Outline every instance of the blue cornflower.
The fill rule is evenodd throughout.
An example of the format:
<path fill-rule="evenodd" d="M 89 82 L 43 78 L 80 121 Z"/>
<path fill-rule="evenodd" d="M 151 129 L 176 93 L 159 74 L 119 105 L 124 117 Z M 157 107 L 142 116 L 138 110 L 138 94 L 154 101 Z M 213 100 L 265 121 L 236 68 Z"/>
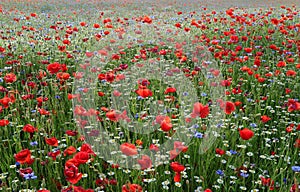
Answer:
<path fill-rule="evenodd" d="M 36 179 L 37 179 L 37 176 L 34 175 L 34 172 L 33 172 L 29 174 L 25 174 L 24 177 L 27 181 L 28 180 L 33 179 L 31 180 Z"/>
<path fill-rule="evenodd" d="M 188 96 L 188 92 L 184 92 L 183 95 L 184 96 Z"/>
<path fill-rule="evenodd" d="M 207 76 L 208 79 L 214 78 L 214 76 L 210 74 L 208 75 Z"/>
<path fill-rule="evenodd" d="M 29 143 L 31 144 L 29 145 L 33 146 L 37 146 L 38 144 L 38 142 L 36 141 L 34 141 Z"/>
<path fill-rule="evenodd" d="M 139 115 L 137 114 L 136 113 L 134 117 L 136 118 L 139 118 Z"/>
<path fill-rule="evenodd" d="M 221 128 L 219 127 L 223 126 L 223 123 L 218 123 L 217 126 L 217 128 Z"/>
<path fill-rule="evenodd" d="M 207 96 L 207 94 L 203 92 L 202 91 L 201 96 L 203 96 L 203 97 Z"/>
<path fill-rule="evenodd" d="M 295 172 L 300 172 L 300 166 L 292 166 L 292 170 Z"/>
<path fill-rule="evenodd" d="M 203 138 L 203 134 L 199 132 L 196 132 L 194 135 L 194 137 L 199 138 Z"/>
<path fill-rule="evenodd" d="M 223 171 L 219 169 L 219 170 L 216 171 L 216 175 L 217 174 L 221 176 L 225 175 L 224 174 L 224 172 Z"/>
<path fill-rule="evenodd" d="M 141 96 L 138 96 L 137 99 L 140 100 L 145 99 Z"/>
<path fill-rule="evenodd" d="M 250 175 L 249 174 L 242 172 L 241 171 L 240 176 L 241 176 L 245 178 L 246 178 Z"/>
<path fill-rule="evenodd" d="M 199 126 L 200 125 L 197 124 L 193 125 L 193 128 L 199 128 Z"/>
<path fill-rule="evenodd" d="M 283 181 L 286 185 L 287 182 L 287 179 L 285 178 L 284 177 Z"/>
<path fill-rule="evenodd" d="M 18 162 L 15 163 L 17 169 L 21 168 L 20 167 L 20 163 Z"/>
<path fill-rule="evenodd" d="M 228 151 L 233 155 L 237 154 L 237 151 L 233 150 Z"/>

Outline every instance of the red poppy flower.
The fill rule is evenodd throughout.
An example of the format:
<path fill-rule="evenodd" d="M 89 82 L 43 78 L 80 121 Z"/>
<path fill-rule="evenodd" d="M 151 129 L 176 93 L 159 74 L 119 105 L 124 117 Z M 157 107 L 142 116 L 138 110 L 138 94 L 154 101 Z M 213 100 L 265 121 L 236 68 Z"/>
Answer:
<path fill-rule="evenodd" d="M 9 124 L 9 120 L 5 119 L 1 119 L 0 122 L 0 127 L 3 127 Z"/>
<path fill-rule="evenodd" d="M 66 132 L 65 133 L 70 136 L 75 136 L 79 133 L 76 131 L 70 130 L 66 130 Z"/>
<path fill-rule="evenodd" d="M 172 170 L 175 172 L 179 172 L 179 173 L 185 170 L 185 167 L 179 163 L 177 162 L 172 162 L 170 165 Z"/>
<path fill-rule="evenodd" d="M 76 184 L 82 177 L 82 173 L 78 173 L 78 168 L 73 164 L 69 165 L 66 165 L 64 171 L 64 175 L 66 176 L 66 180 L 71 183 L 74 184 Z"/>
<path fill-rule="evenodd" d="M 293 184 L 290 189 L 290 192 L 299 192 L 299 184 Z"/>
<path fill-rule="evenodd" d="M 56 75 L 58 79 L 63 80 L 68 80 L 70 78 L 70 74 L 68 73 L 62 72 L 58 72 L 60 73 L 56 73 L 58 74 Z"/>
<path fill-rule="evenodd" d="M 175 27 L 180 28 L 181 28 L 181 24 L 180 23 L 176 23 L 175 26 Z"/>
<path fill-rule="evenodd" d="M 117 115 L 115 111 L 113 110 L 110 111 L 106 113 L 106 117 L 110 119 L 109 120 L 116 122 L 117 120 Z"/>
<path fill-rule="evenodd" d="M 294 63 L 295 59 L 293 58 L 287 58 L 287 62 L 290 63 Z"/>
<path fill-rule="evenodd" d="M 297 110 L 295 111 L 300 110 L 300 102 L 297 102 L 293 99 L 288 99 L 288 112 L 291 112 Z"/>
<path fill-rule="evenodd" d="M 109 120 L 116 122 L 120 120 L 124 120 L 128 122 L 130 122 L 130 119 L 128 118 L 126 110 L 125 110 L 120 114 L 119 114 L 114 110 L 110 110 L 112 111 L 108 111 L 106 114 L 106 117 L 110 119 Z"/>
<path fill-rule="evenodd" d="M 6 96 L 1 99 L 0 100 L 0 104 L 2 104 L 4 108 L 8 108 L 10 103 L 12 103 L 13 102 L 11 98 Z"/>
<path fill-rule="evenodd" d="M 193 113 L 192 111 L 191 117 L 194 118 L 198 117 L 199 116 L 201 118 L 205 118 L 207 117 L 209 113 L 209 109 L 208 105 L 204 106 L 200 103 L 198 102 L 194 104 Z"/>
<path fill-rule="evenodd" d="M 68 155 L 72 155 L 73 154 L 76 152 L 76 148 L 72 146 L 69 146 L 68 148 L 64 150 L 64 156 Z"/>
<path fill-rule="evenodd" d="M 86 22 L 80 22 L 80 24 L 82 27 L 86 26 Z"/>
<path fill-rule="evenodd" d="M 56 157 L 60 154 L 60 150 L 58 150 L 54 152 L 49 152 L 48 155 L 50 157 L 54 160 L 56 160 Z"/>
<path fill-rule="evenodd" d="M 72 158 L 75 160 L 80 164 L 85 164 L 90 159 L 90 155 L 86 152 L 79 152 Z"/>
<path fill-rule="evenodd" d="M 235 104 L 232 102 L 229 101 L 225 103 L 225 109 L 224 110 L 226 114 L 231 114 L 234 110 L 235 112 Z"/>
<path fill-rule="evenodd" d="M 272 180 L 270 179 L 272 178 L 266 178 L 261 176 L 260 178 L 262 182 L 262 185 L 265 186 L 270 186 Z"/>
<path fill-rule="evenodd" d="M 167 116 L 162 115 L 158 115 L 157 117 L 156 115 L 156 121 L 154 121 L 158 124 L 161 124 L 166 117 Z"/>
<path fill-rule="evenodd" d="M 188 147 L 183 145 L 183 143 L 179 141 L 175 141 L 174 144 L 174 149 L 175 149 L 179 152 L 183 152 L 183 153 L 187 152 L 188 148 Z"/>
<path fill-rule="evenodd" d="M 161 126 L 160 126 L 163 131 L 167 132 L 171 130 L 173 126 L 171 122 L 171 120 L 169 116 L 166 116 L 164 120 L 162 121 Z"/>
<path fill-rule="evenodd" d="M 37 131 L 37 128 L 36 128 L 30 124 L 26 124 L 23 128 L 23 130 L 24 132 L 33 133 Z"/>
<path fill-rule="evenodd" d="M 146 98 L 153 95 L 152 91 L 144 86 L 140 86 L 140 88 L 139 89 L 135 91 L 138 95 L 144 98 Z"/>
<path fill-rule="evenodd" d="M 122 192 L 142 192 L 143 190 L 141 186 L 137 184 L 129 184 L 131 183 L 124 185 L 122 187 Z"/>
<path fill-rule="evenodd" d="M 7 73 L 4 77 L 4 81 L 7 83 L 12 83 L 16 81 L 17 79 L 16 75 L 13 73 Z"/>
<path fill-rule="evenodd" d="M 117 80 L 115 81 L 120 81 L 124 79 L 125 79 L 125 75 L 123 74 L 117 74 L 115 79 Z"/>
<path fill-rule="evenodd" d="M 251 130 L 247 128 L 245 128 L 239 131 L 240 136 L 243 140 L 247 140 L 251 139 L 254 135 L 254 132 Z"/>
<path fill-rule="evenodd" d="M 178 153 L 177 149 L 172 149 L 174 150 L 170 150 L 169 154 L 170 152 L 170 160 L 171 160 L 177 157 L 180 153 L 180 150 Z"/>
<path fill-rule="evenodd" d="M 269 47 L 270 49 L 275 50 L 279 50 L 279 49 L 275 44 L 271 44 Z"/>
<path fill-rule="evenodd" d="M 87 112 L 87 110 L 82 106 L 75 106 L 75 107 L 74 111 L 75 115 L 84 116 L 86 116 Z"/>
<path fill-rule="evenodd" d="M 140 166 L 141 166 L 141 170 L 148 169 L 146 168 L 151 168 L 152 166 L 152 162 L 149 156 L 145 155 L 143 155 L 142 158 L 137 160 Z"/>
<path fill-rule="evenodd" d="M 101 26 L 97 23 L 94 23 L 93 27 L 95 28 L 99 28 Z"/>
<path fill-rule="evenodd" d="M 110 72 L 106 74 L 105 77 L 106 81 L 110 82 L 110 83 L 114 81 L 115 77 L 114 73 Z"/>
<path fill-rule="evenodd" d="M 174 181 L 175 182 L 180 182 L 181 180 L 181 173 L 179 172 L 175 172 Z"/>
<path fill-rule="evenodd" d="M 261 116 L 261 121 L 264 123 L 268 122 L 268 121 L 272 119 L 266 115 L 262 115 L 264 116 Z"/>
<path fill-rule="evenodd" d="M 296 139 L 294 146 L 297 148 L 300 148 L 300 139 Z"/>
<path fill-rule="evenodd" d="M 121 96 L 123 94 L 117 90 L 114 90 L 113 93 L 114 96 L 117 97 Z"/>
<path fill-rule="evenodd" d="M 267 79 L 260 77 L 257 79 L 259 83 L 262 83 Z"/>
<path fill-rule="evenodd" d="M 216 148 L 215 152 L 217 153 L 215 154 L 224 155 L 225 154 L 225 150 L 219 149 L 221 148 Z"/>
<path fill-rule="evenodd" d="M 18 153 L 14 155 L 15 160 L 21 164 L 27 163 L 27 164 L 31 162 L 31 153 L 29 149 L 25 149 L 23 150 Z"/>
<path fill-rule="evenodd" d="M 54 74 L 58 72 L 62 69 L 62 65 L 56 62 L 55 62 L 53 63 L 52 63 L 47 66 L 47 70 L 48 70 L 50 74 Z"/>
<path fill-rule="evenodd" d="M 164 93 L 165 94 L 172 93 L 176 92 L 176 88 L 170 87 L 166 88 L 166 89 Z"/>
<path fill-rule="evenodd" d="M 4 48 L 0 46 L 0 53 L 4 53 L 5 52 L 5 48 Z"/>
<path fill-rule="evenodd" d="M 91 155 L 96 156 L 96 155 L 89 144 L 85 143 L 83 144 L 82 145 L 80 149 L 81 152 L 86 152 Z"/>
<path fill-rule="evenodd" d="M 22 169 L 23 168 L 19 169 L 19 172 L 20 176 L 24 178 L 24 177 L 26 174 L 30 174 L 34 171 L 33 170 L 31 167 L 26 168 Z"/>
<path fill-rule="evenodd" d="M 221 86 L 227 87 L 231 85 L 231 82 L 228 80 L 222 80 L 220 83 Z"/>
<path fill-rule="evenodd" d="M 252 48 L 244 48 L 244 51 L 247 53 L 251 53 L 252 52 Z"/>
<path fill-rule="evenodd" d="M 73 165 L 77 167 L 80 165 L 77 160 L 72 158 L 72 159 L 67 160 L 65 164 L 65 166 L 69 166 Z"/>
<path fill-rule="evenodd" d="M 136 146 L 133 144 L 127 143 L 123 143 L 122 145 L 121 143 L 120 149 L 122 153 L 128 156 L 130 156 L 137 155 L 138 153 Z"/>
<path fill-rule="evenodd" d="M 104 188 L 109 184 L 109 180 L 106 178 L 102 179 L 96 179 L 96 185 L 100 187 Z"/>
<path fill-rule="evenodd" d="M 151 151 L 155 151 L 155 152 L 159 151 L 159 147 L 158 146 L 154 144 L 150 144 L 149 148 Z"/>
<path fill-rule="evenodd" d="M 67 39 L 65 39 L 61 42 L 63 42 L 63 44 L 70 45 L 72 43 Z"/>
<path fill-rule="evenodd" d="M 102 97 L 106 94 L 100 91 L 99 93 L 98 91 L 98 96 Z"/>
<path fill-rule="evenodd" d="M 50 138 L 45 138 L 45 140 L 48 145 L 57 147 L 58 145 L 58 140 L 54 137 Z"/>
<path fill-rule="evenodd" d="M 42 115 L 49 115 L 51 113 L 45 109 L 38 109 L 39 113 Z"/>
<path fill-rule="evenodd" d="M 293 70 L 288 70 L 286 73 L 287 76 L 295 77 L 297 74 L 297 72 Z"/>
<path fill-rule="evenodd" d="M 151 24 L 152 23 L 152 19 L 150 17 L 146 16 L 144 16 L 142 20 L 143 23 L 146 23 Z"/>
<path fill-rule="evenodd" d="M 285 67 L 286 66 L 286 62 L 282 61 L 280 61 L 277 63 L 277 67 Z"/>

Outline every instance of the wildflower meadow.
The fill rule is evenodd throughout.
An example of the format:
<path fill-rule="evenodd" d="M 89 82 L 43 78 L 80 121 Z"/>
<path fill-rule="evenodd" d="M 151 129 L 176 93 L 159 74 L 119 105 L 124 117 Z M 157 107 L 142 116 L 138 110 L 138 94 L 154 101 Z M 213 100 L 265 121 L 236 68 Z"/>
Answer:
<path fill-rule="evenodd" d="M 110 192 L 159 192 L 163 191 L 186 192 L 235 192 L 239 191 L 256 192 L 274 191 L 283 192 L 300 192 L 300 77 L 300 11 L 298 2 L 262 1 L 224 1 L 120 0 L 1 0 L 0 6 L 0 190 L 16 192 Z"/>

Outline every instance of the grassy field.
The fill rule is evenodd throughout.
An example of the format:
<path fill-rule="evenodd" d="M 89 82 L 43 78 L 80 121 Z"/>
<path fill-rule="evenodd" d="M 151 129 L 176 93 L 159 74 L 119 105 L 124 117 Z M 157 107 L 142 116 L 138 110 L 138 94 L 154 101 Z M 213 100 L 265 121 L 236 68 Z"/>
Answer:
<path fill-rule="evenodd" d="M 296 2 L 264 1 L 177 1 L 65 1 L 19 1 L 5 0 L 0 2 L 0 155 L 0 191 L 12 191 L 67 192 L 114 191 L 131 192 L 186 191 L 217 192 L 252 191 L 268 191 L 293 192 L 300 191 L 300 136 L 300 103 L 299 99 L 300 83 L 299 75 L 300 63 L 299 6 Z"/>

